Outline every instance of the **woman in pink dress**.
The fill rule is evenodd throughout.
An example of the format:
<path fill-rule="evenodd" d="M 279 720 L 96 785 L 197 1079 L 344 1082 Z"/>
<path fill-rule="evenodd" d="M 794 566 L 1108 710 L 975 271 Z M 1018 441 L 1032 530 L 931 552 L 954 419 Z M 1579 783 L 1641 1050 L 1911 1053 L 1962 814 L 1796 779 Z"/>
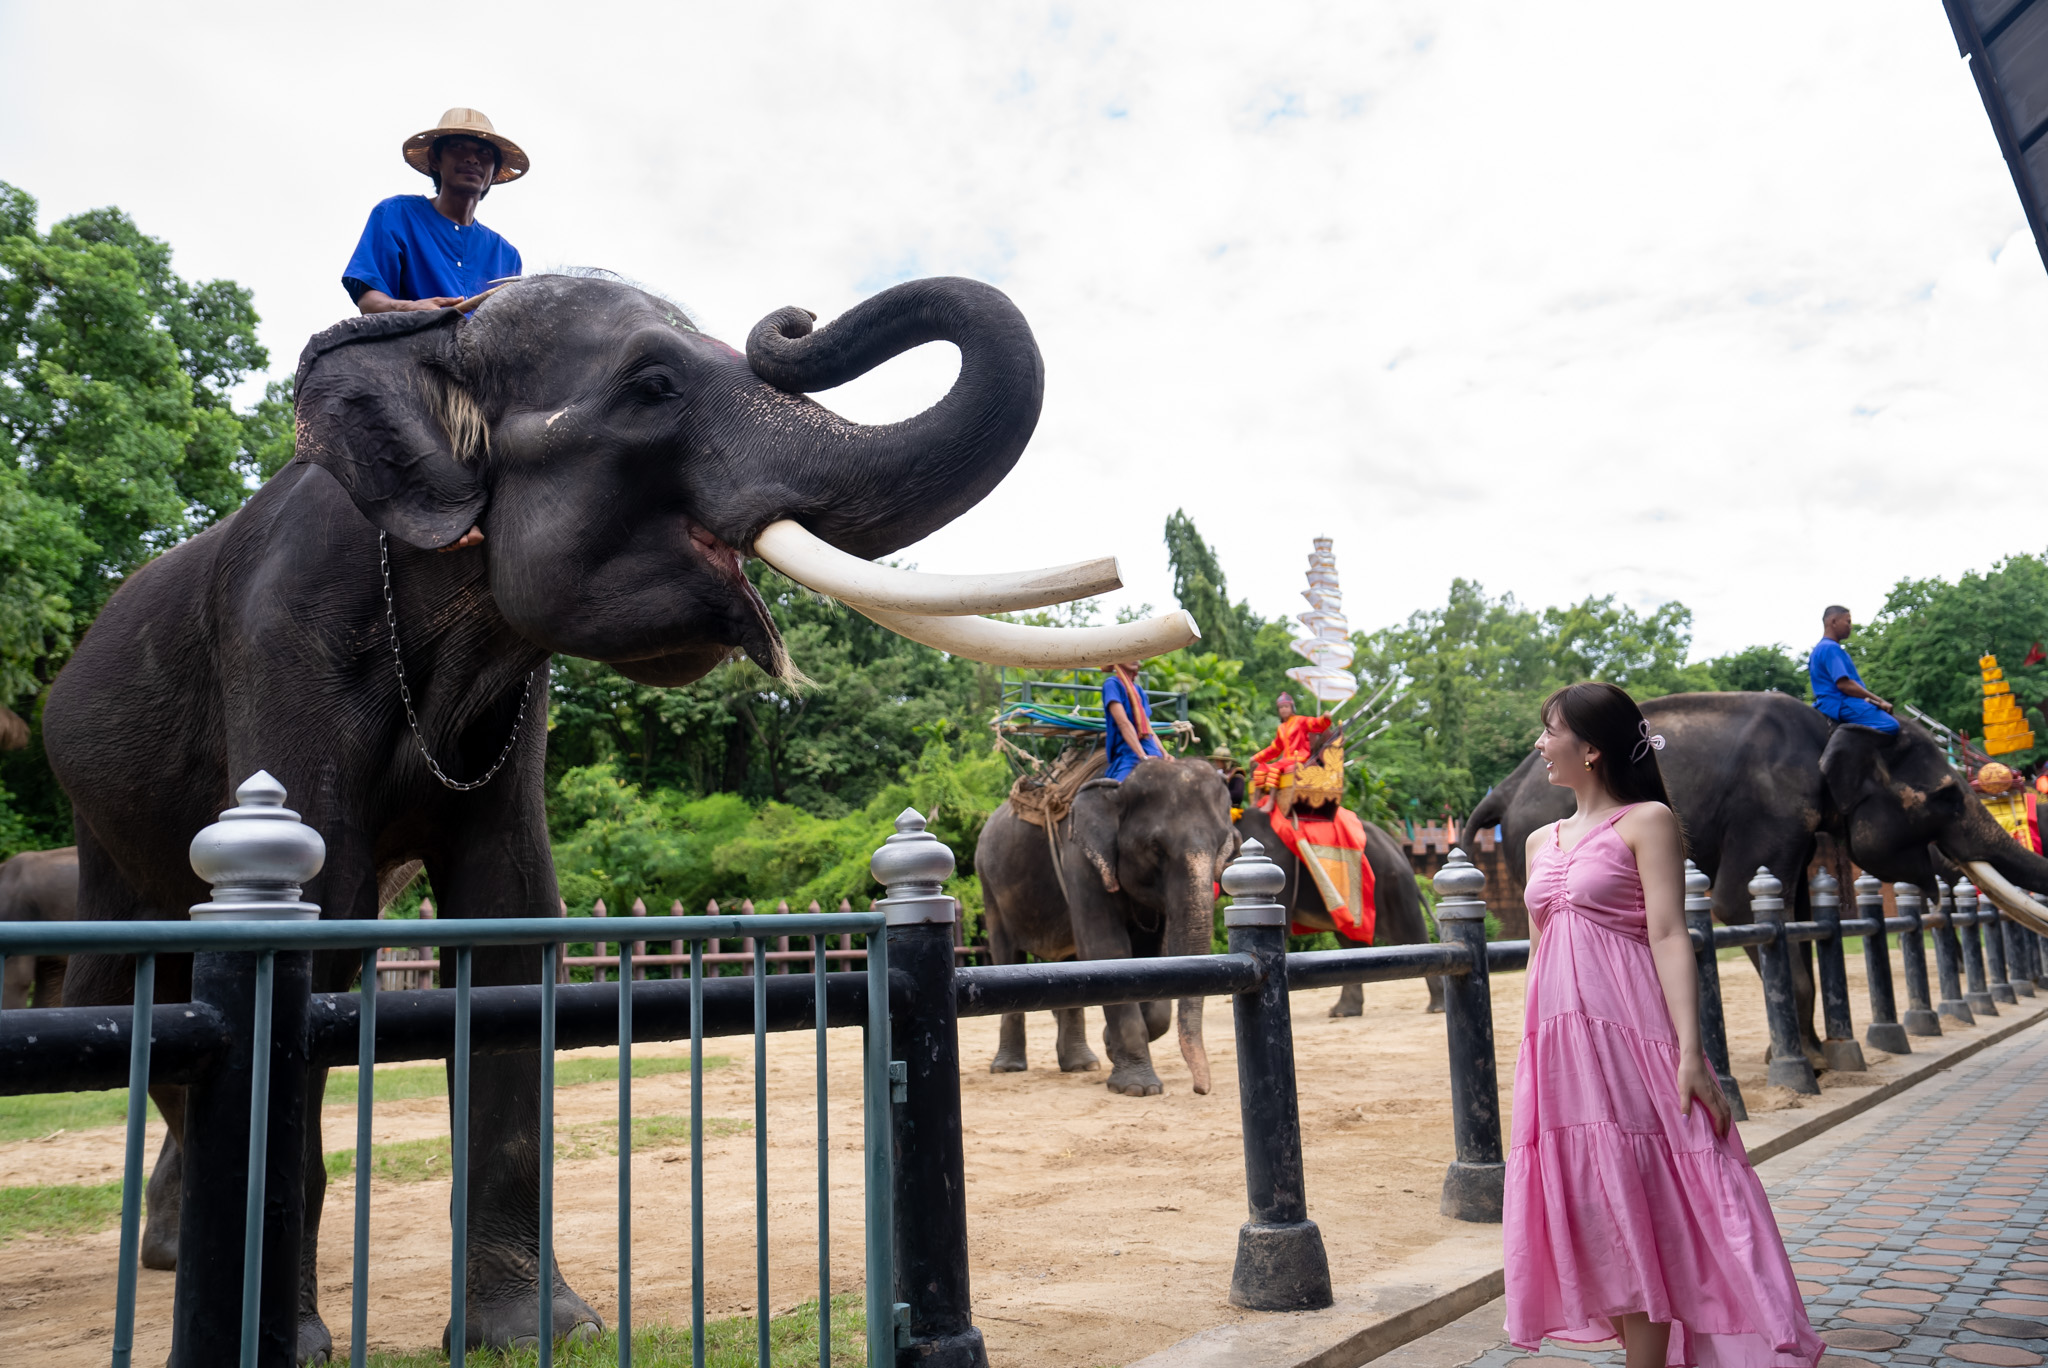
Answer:
<path fill-rule="evenodd" d="M 1731 1125 L 1730 1109 L 1701 1050 L 1694 960 L 1682 910 L 1684 835 L 1668 801 L 1655 756 L 1661 744 L 1628 694 L 1610 684 L 1586 683 L 1565 687 L 1546 701 L 1540 751 L 1552 782 L 1574 790 L 1577 812 L 1529 837 L 1527 901 L 1533 927 L 1525 1032 L 1516 1065 L 1504 1226 L 1508 1333 L 1515 1345 L 1534 1352 L 1546 1337 L 1577 1344 L 1621 1339 L 1629 1368 L 1813 1368 L 1824 1348 L 1812 1329 L 1764 1192 Z"/>

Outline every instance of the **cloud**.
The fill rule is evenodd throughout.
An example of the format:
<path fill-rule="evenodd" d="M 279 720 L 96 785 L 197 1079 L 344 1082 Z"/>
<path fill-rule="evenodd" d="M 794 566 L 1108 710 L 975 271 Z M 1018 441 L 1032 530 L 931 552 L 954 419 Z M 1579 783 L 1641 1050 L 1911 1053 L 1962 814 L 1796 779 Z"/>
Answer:
<path fill-rule="evenodd" d="M 1132 601 L 1171 602 L 1160 525 L 1182 506 L 1218 545 L 1234 588 L 1270 615 L 1292 611 L 1310 536 L 1334 535 L 1354 624 L 1371 627 L 1438 600 L 1457 574 L 1538 604 L 1609 592 L 1638 607 L 1683 597 L 1703 651 L 1812 638 L 1818 606 L 1840 599 L 1867 616 L 1898 577 L 1953 574 L 2044 543 L 2036 453 L 2048 424 L 2048 285 L 1977 97 L 1938 7 L 1916 0 L 1724 5 L 1706 11 L 1552 0 L 1470 5 L 1387 3 L 1234 6 L 839 5 L 491 7 L 366 3 L 338 12 L 205 4 L 0 8 L 0 175 L 40 195 L 49 217 L 116 202 L 174 245 L 181 272 L 251 285 L 279 374 L 307 336 L 348 309 L 337 276 L 371 203 L 426 184 L 400 163 L 397 143 L 453 103 L 479 106 L 534 155 L 534 174 L 491 195 L 482 213 L 533 261 L 602 264 L 673 292 L 729 341 L 784 303 L 831 315 L 909 273 L 963 273 L 997 281 L 1031 318 L 1047 362 L 1046 414 L 1019 471 L 980 507 L 906 554 L 937 570 L 1122 556 Z M 900 418 L 942 393 L 956 362 L 934 346 L 826 398 L 857 418 Z"/>

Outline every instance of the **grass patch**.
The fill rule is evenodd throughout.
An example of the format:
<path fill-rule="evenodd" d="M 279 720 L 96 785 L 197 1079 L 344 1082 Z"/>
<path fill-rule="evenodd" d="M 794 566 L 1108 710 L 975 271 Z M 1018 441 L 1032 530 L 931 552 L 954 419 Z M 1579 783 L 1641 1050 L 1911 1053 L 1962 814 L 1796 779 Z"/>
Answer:
<path fill-rule="evenodd" d="M 0 1143 L 38 1138 L 59 1130 L 73 1131 L 125 1124 L 127 1116 L 127 1092 L 126 1088 L 103 1091 L 37 1094 L 0 1098 Z M 148 1108 L 149 1120 L 161 1120 L 152 1102 Z"/>
<path fill-rule="evenodd" d="M 818 1361 L 818 1304 L 814 1299 L 770 1320 L 770 1368 L 814 1368 Z M 706 1321 L 706 1363 L 712 1368 L 751 1368 L 757 1362 L 758 1332 L 754 1317 L 733 1317 Z M 661 1323 L 634 1328 L 631 1361 L 646 1368 L 686 1368 L 693 1361 L 690 1326 Z M 849 1366 L 865 1364 L 865 1318 L 861 1297 L 849 1295 L 832 1298 L 831 1326 L 832 1362 Z M 620 1361 L 616 1332 L 610 1332 L 585 1345 L 557 1347 L 553 1361 L 564 1368 L 611 1368 Z M 448 1358 L 437 1349 L 406 1353 L 374 1352 L 367 1355 L 371 1368 L 444 1368 Z M 473 1353 L 472 1359 L 499 1368 L 531 1368 L 539 1362 L 536 1349 L 493 1354 Z"/>
<path fill-rule="evenodd" d="M 451 1171 L 451 1141 L 447 1136 L 373 1145 L 370 1167 L 374 1181 L 407 1183 L 447 1177 Z M 615 1122 L 592 1122 L 557 1128 L 555 1157 L 559 1163 L 617 1154 Z M 688 1115 L 658 1115 L 633 1118 L 633 1148 L 639 1150 L 687 1144 L 689 1133 Z M 707 1140 L 752 1132 L 751 1121 L 705 1116 L 702 1127 Z M 354 1177 L 355 1149 L 328 1151 L 323 1158 L 330 1180 Z"/>
<path fill-rule="evenodd" d="M 378 1069 L 376 1077 L 376 1101 L 383 1102 L 432 1097 L 446 1098 L 446 1066 L 437 1063 Z M 618 1067 L 616 1054 L 606 1057 L 559 1059 L 556 1066 L 557 1088 L 616 1081 Z M 354 1106 L 358 1100 L 357 1069 L 350 1067 L 331 1070 L 323 1105 L 332 1106 Z M 688 1071 L 688 1056 L 636 1056 L 632 1062 L 632 1077 L 640 1079 Z M 705 1055 L 702 1066 L 707 1071 L 732 1065 L 731 1056 Z"/>
<path fill-rule="evenodd" d="M 0 1187 L 0 1245 L 27 1235 L 75 1236 L 93 1233 L 117 1224 L 121 1206 L 121 1183 L 115 1182 L 103 1184 Z"/>

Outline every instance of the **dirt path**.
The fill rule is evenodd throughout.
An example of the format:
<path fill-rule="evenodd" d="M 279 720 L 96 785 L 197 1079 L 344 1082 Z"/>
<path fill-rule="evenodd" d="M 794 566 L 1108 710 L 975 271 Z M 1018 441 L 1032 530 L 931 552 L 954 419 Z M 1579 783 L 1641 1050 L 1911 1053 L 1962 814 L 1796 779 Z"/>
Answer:
<path fill-rule="evenodd" d="M 1206 1013 L 1216 1091 L 1196 1098 L 1169 1035 L 1154 1052 L 1167 1094 L 1146 1100 L 1110 1096 L 1097 1074 L 1061 1075 L 1053 1064 L 1053 1022 L 1042 1013 L 1029 1021 L 1030 1073 L 989 1075 L 997 1021 L 962 1022 L 962 1088 L 976 1317 L 998 1366 L 1123 1364 L 1205 1327 L 1242 1318 L 1225 1300 L 1238 1227 L 1246 1217 L 1230 1014 L 1221 998 Z M 1309 1201 L 1340 1283 L 1357 1283 L 1465 1227 L 1437 1214 L 1438 1189 L 1452 1150 L 1443 1018 L 1424 1015 L 1419 983 L 1367 987 L 1363 1018 L 1329 1020 L 1334 989 L 1295 994 L 1294 1016 Z M 111 1230 L 78 1239 L 27 1238 L 0 1247 L 0 1362 L 91 1366 L 108 1357 L 117 1234 Z M 771 1036 L 768 1067 L 772 1306 L 779 1311 L 816 1293 L 817 1240 L 813 1039 Z M 374 1187 L 371 1342 L 408 1349 L 439 1342 L 448 1303 L 446 1180 Z M 667 1143 L 633 1156 L 635 1319 L 688 1320 L 689 1290 L 688 1149 Z M 707 1309 L 720 1316 L 753 1309 L 753 1134 L 744 1131 L 706 1141 Z M 600 1153 L 558 1166 L 558 1253 L 566 1275 L 609 1319 L 616 1289 L 616 1158 Z M 844 1030 L 830 1042 L 833 1288 L 857 1291 L 861 1269 L 859 1036 Z M 121 1130 L 109 1128 L 0 1146 L 0 1184 L 103 1182 L 119 1178 Z M 1752 1114 L 1799 1104 L 1763 1086 L 1763 1010 L 1756 975 L 1738 961 L 1722 966 L 1733 1055 Z M 332 1186 L 323 1223 L 322 1304 L 339 1342 L 347 1330 L 353 1183 Z M 709 1046 L 734 1062 L 705 1076 L 705 1115 L 750 1123 L 753 1113 L 752 1042 L 726 1039 Z M 159 1363 L 167 1352 L 172 1274 L 141 1274 L 137 1362 Z M 380 1104 L 378 1142 L 446 1135 L 446 1105 L 438 1098 Z M 1521 1025 L 1522 974 L 1493 979 L 1504 1102 Z M 564 1129 L 616 1119 L 614 1088 L 593 1083 L 561 1091 L 558 1110 Z M 686 1073 L 635 1080 L 635 1116 L 687 1114 Z M 323 1122 L 329 1150 L 353 1145 L 353 1109 L 329 1108 Z M 643 1045 L 640 1054 L 686 1054 L 686 1045 Z M 1859 960 L 1851 959 L 1855 1004 L 1864 1006 Z M 1867 1080 L 1846 1074 L 1823 1080 L 1831 1089 Z"/>

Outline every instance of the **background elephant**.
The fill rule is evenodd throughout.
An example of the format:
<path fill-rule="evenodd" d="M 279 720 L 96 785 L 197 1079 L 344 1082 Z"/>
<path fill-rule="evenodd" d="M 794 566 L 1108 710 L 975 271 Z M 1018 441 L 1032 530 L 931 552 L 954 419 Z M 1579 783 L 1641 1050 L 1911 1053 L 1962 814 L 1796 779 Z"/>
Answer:
<path fill-rule="evenodd" d="M 1148 758 L 1121 784 L 1103 778 L 1082 786 L 1067 817 L 1052 831 L 1021 820 L 1006 800 L 985 825 L 975 852 L 993 963 L 1022 964 L 1027 953 L 1045 961 L 1211 953 L 1216 879 L 1237 848 L 1227 787 L 1207 763 Z M 1168 1026 L 1166 1003 L 1105 1006 L 1103 1042 L 1111 1060 L 1110 1091 L 1136 1096 L 1163 1092 L 1148 1047 Z M 1203 999 L 1185 997 L 1177 1002 L 1178 1039 L 1198 1094 L 1210 1091 L 1210 1070 L 1202 1035 Z M 1100 1062 L 1086 1044 L 1081 1008 L 1057 1012 L 1059 1065 L 1069 1071 L 1097 1068 Z M 1005 1014 L 992 1072 L 1026 1069 L 1023 1014 Z"/>
<path fill-rule="evenodd" d="M 558 899 L 542 799 L 549 655 L 562 652 L 611 663 L 638 683 L 673 686 L 698 678 L 739 649 L 778 676 L 795 670 L 742 561 L 769 523 L 792 518 L 839 551 L 875 558 L 923 537 L 976 503 L 1011 469 L 1037 422 L 1043 367 L 1028 325 L 999 290 L 963 279 L 918 280 L 885 291 L 814 334 L 808 311 L 785 308 L 754 328 L 746 356 L 698 331 L 677 305 L 613 279 L 557 274 L 514 281 L 476 308 L 354 317 L 313 338 L 297 367 L 297 456 L 232 516 L 139 569 L 113 596 L 50 691 L 43 716 L 48 759 L 75 806 L 82 919 L 177 919 L 209 893 L 188 865 L 187 844 L 256 769 L 269 769 L 327 844 L 326 866 L 304 891 L 331 918 L 374 918 L 382 881 L 423 860 L 443 916 L 554 915 Z M 598 1316 L 537 1253 L 539 1063 L 529 1053 L 472 1060 L 469 1341 L 501 1346 L 536 1335 L 539 1279 L 549 1277 L 560 1332 L 598 1326 Z M 904 423 L 855 425 L 800 396 L 849 381 L 901 352 L 938 339 L 958 344 L 961 372 L 939 404 Z M 332 1352 L 315 1304 L 315 1249 L 325 1182 L 317 1134 L 324 1070 L 308 1081 L 306 1192 L 278 1195 L 287 1229 L 302 1222 L 301 1360 Z M 127 1002 L 133 973 L 125 958 L 73 956 L 64 991 L 72 1006 Z M 507 947 L 474 952 L 477 985 L 537 982 L 539 951 Z M 173 1003 L 190 995 L 190 960 L 167 956 L 158 965 L 158 998 Z M 314 963 L 314 991 L 348 990 L 356 957 L 322 954 Z M 173 1130 L 182 1134 L 183 1098 L 164 1088 L 156 1098 Z M 184 1203 L 181 1230 L 213 1217 L 206 1204 Z M 401 703 L 394 651 L 410 685 L 411 707 Z M 453 548 L 474 525 L 482 543 Z"/>
<path fill-rule="evenodd" d="M 1985 892 L 2008 908 L 2024 898 L 2017 888 L 2048 893 L 2048 862 L 2005 836 L 1927 730 L 1908 720 L 1892 738 L 1857 726 L 1836 726 L 1805 704 L 1779 693 L 1679 694 L 1646 702 L 1642 712 L 1667 745 L 1658 758 L 1671 798 L 1686 830 L 1690 856 L 1711 879 L 1714 915 L 1728 925 L 1751 921 L 1747 883 L 1761 865 L 1784 881 L 1790 919 L 1811 916 L 1806 873 L 1822 833 L 1832 837 L 1857 865 L 1880 880 L 1915 884 L 1933 898 L 1937 872 L 1966 869 Z M 1525 879 L 1525 843 L 1531 832 L 1572 812 L 1571 791 L 1549 783 L 1534 753 L 1476 806 L 1468 825 L 1502 825 L 1510 868 Z M 1804 1045 L 1816 1068 L 1824 1064 L 1812 1020 L 1813 992 L 1809 950 L 1792 957 Z"/>
<path fill-rule="evenodd" d="M 1365 857 L 1374 876 L 1375 945 L 1421 944 L 1428 941 L 1418 884 L 1406 854 L 1393 836 L 1371 823 L 1365 823 L 1366 841 Z M 1236 825 L 1241 838 L 1259 840 L 1267 855 L 1287 873 L 1287 884 L 1280 897 L 1295 924 L 1334 932 L 1343 948 L 1362 947 L 1338 929 L 1314 880 L 1304 874 L 1298 860 L 1273 831 L 1269 814 L 1255 807 L 1246 807 Z M 1362 1015 L 1362 986 L 1345 984 L 1329 1016 L 1346 1017 Z M 1444 1011 L 1441 976 L 1427 977 L 1428 1012 Z"/>
<path fill-rule="evenodd" d="M 0 922 L 72 921 L 77 915 L 78 860 L 76 846 L 44 851 L 22 852 L 0 863 Z M 67 960 L 62 956 L 17 956 L 7 959 L 0 995 L 0 1010 L 15 1010 L 31 1004 L 39 1008 L 62 1006 L 62 988 Z"/>

